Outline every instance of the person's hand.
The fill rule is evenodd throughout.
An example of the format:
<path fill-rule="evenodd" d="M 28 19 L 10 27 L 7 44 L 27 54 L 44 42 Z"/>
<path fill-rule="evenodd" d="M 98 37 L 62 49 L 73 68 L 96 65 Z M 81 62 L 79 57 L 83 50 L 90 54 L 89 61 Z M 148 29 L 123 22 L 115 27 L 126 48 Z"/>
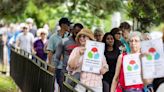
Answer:
<path fill-rule="evenodd" d="M 69 65 L 70 68 L 74 70 L 76 70 L 78 67 L 78 62 L 71 62 Z"/>
<path fill-rule="evenodd" d="M 150 54 L 146 52 L 142 53 L 141 52 L 140 57 L 148 56 Z"/>
<path fill-rule="evenodd" d="M 55 68 L 49 67 L 48 66 L 48 71 L 52 73 L 56 72 L 55 71 Z"/>
<path fill-rule="evenodd" d="M 100 69 L 100 73 L 101 75 L 105 74 L 108 70 L 108 69 L 105 65 L 104 67 Z"/>

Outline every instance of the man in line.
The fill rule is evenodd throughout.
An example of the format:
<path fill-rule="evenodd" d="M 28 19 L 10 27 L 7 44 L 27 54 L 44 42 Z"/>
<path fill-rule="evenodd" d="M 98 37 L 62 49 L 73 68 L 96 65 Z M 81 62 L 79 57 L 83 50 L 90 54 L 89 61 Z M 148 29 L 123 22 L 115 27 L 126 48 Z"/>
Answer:
<path fill-rule="evenodd" d="M 47 51 L 48 49 L 48 63 L 53 65 L 54 67 L 55 65 L 55 76 L 57 80 L 57 82 L 60 88 L 60 92 L 62 91 L 62 86 L 63 84 L 57 79 L 60 79 L 61 70 L 63 67 L 63 66 L 62 62 L 57 62 L 54 60 L 55 52 L 56 54 L 56 49 L 58 44 L 62 39 L 63 38 L 68 37 L 67 34 L 67 33 L 70 29 L 70 27 L 69 27 L 71 23 L 68 19 L 68 18 L 63 17 L 63 19 L 62 17 L 59 21 L 60 30 L 58 30 L 58 32 L 53 34 L 50 38 L 48 42 Z"/>

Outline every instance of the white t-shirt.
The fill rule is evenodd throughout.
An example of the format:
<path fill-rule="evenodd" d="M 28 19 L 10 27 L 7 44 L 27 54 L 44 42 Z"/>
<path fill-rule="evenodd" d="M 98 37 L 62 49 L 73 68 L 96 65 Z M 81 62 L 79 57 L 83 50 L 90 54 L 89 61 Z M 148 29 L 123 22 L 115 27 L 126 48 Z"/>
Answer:
<path fill-rule="evenodd" d="M 20 49 L 22 49 L 30 53 L 32 52 L 33 43 L 34 39 L 34 37 L 32 33 L 28 32 L 25 36 L 24 33 L 20 33 L 17 37 L 16 41 L 19 41 L 19 45 Z"/>

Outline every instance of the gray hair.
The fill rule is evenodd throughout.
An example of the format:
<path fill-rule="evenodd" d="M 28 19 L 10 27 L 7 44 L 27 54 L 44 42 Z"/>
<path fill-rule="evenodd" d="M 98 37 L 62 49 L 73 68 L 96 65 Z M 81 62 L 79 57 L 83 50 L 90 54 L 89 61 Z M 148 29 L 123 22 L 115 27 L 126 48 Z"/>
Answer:
<path fill-rule="evenodd" d="M 97 28 L 94 30 L 94 34 L 96 34 L 100 33 L 104 34 L 103 30 L 101 28 Z"/>
<path fill-rule="evenodd" d="M 132 37 L 136 37 L 136 36 L 140 38 L 140 40 L 142 40 L 142 36 L 140 32 L 136 31 L 132 31 L 131 33 L 130 31 L 129 38 L 130 40 Z"/>

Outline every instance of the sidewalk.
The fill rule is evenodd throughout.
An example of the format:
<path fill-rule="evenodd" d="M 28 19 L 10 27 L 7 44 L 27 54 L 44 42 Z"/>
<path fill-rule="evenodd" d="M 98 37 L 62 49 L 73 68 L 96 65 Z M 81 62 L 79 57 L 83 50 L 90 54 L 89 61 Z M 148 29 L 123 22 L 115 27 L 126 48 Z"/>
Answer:
<path fill-rule="evenodd" d="M 164 92 L 164 83 L 162 83 L 159 87 L 156 92 Z"/>

